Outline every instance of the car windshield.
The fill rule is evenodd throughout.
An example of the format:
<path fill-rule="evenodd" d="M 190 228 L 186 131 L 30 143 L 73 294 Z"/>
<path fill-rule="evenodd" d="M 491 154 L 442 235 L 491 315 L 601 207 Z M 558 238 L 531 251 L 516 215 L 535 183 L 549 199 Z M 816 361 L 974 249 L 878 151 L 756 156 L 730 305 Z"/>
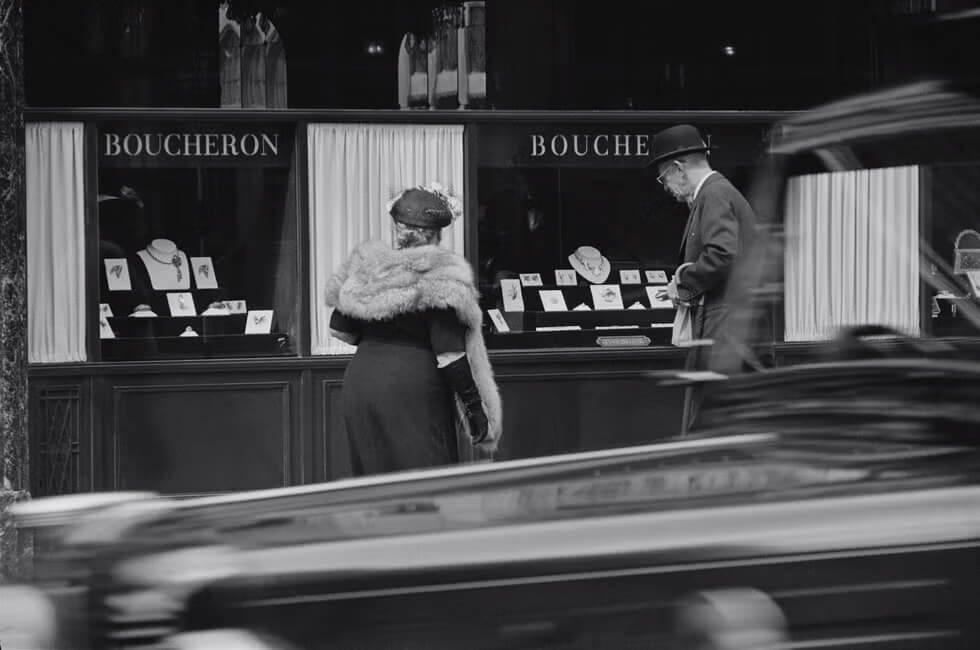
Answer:
<path fill-rule="evenodd" d="M 731 298 L 743 306 L 727 360 L 717 365 L 732 368 L 732 357 L 761 366 L 766 362 L 746 350 L 783 348 L 778 366 L 814 361 L 813 354 L 796 354 L 792 350 L 821 349 L 836 359 L 888 355 L 896 352 L 922 352 L 921 342 L 928 340 L 967 345 L 980 331 L 980 104 L 973 94 L 940 82 L 930 82 L 884 92 L 878 96 L 847 100 L 794 117 L 774 129 L 767 165 L 757 176 L 751 199 L 763 223 L 762 254 L 753 254 L 735 271 L 740 293 Z"/>

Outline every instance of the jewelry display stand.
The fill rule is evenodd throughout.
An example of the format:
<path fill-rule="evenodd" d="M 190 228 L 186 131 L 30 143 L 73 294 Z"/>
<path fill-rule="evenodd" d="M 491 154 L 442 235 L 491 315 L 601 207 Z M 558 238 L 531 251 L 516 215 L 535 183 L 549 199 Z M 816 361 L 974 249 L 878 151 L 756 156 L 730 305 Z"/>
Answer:
<path fill-rule="evenodd" d="M 523 279 L 538 275 L 545 282 L 540 285 L 505 279 L 491 292 L 493 303 L 483 305 L 494 312 L 484 318 L 488 330 L 487 345 L 492 348 L 619 347 L 670 346 L 675 309 L 661 295 L 666 286 L 659 280 L 672 277 L 673 268 L 647 267 L 637 264 L 613 265 L 593 247 L 584 261 L 573 254 L 569 259 L 578 276 L 576 283 L 569 285 L 568 273 L 556 273 L 557 268 L 516 274 Z M 553 283 L 560 278 L 563 284 Z"/>
<path fill-rule="evenodd" d="M 153 289 L 169 291 L 185 290 L 190 288 L 192 275 L 187 256 L 183 251 L 179 250 L 173 241 L 166 239 L 154 239 L 144 249 L 137 252 L 138 257 L 142 260 Z"/>

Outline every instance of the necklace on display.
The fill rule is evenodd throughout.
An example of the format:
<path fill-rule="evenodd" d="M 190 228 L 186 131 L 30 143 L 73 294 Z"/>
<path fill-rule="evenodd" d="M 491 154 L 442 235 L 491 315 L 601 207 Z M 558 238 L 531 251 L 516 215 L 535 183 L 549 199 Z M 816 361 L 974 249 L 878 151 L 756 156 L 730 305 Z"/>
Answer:
<path fill-rule="evenodd" d="M 175 268 L 177 280 L 178 282 L 182 280 L 183 274 L 181 268 L 182 264 L 182 260 L 178 252 L 175 250 L 169 260 L 165 259 L 165 253 L 160 252 L 154 253 L 155 249 L 152 242 L 144 248 L 148 255 L 155 261 L 161 264 L 167 265 L 171 265 Z M 158 254 L 164 257 L 162 260 Z"/>

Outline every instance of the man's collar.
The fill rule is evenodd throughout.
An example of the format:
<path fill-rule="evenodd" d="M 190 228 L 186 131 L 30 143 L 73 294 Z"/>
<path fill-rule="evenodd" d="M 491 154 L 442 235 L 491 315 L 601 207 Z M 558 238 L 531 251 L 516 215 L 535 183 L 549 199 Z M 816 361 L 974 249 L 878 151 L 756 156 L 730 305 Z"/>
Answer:
<path fill-rule="evenodd" d="M 697 185 L 691 200 L 691 204 L 695 201 L 702 187 L 707 179 L 718 172 L 714 170 L 710 170 L 700 181 Z"/>

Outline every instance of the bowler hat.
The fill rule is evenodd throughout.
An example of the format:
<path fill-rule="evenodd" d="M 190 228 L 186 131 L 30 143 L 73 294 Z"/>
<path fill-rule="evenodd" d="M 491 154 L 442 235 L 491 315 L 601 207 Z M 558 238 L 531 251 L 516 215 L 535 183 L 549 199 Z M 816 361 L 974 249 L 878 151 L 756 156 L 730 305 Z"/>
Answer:
<path fill-rule="evenodd" d="M 681 124 L 667 128 L 654 135 L 651 159 L 648 166 L 692 152 L 709 151 L 711 147 L 706 144 L 697 128 L 687 124 Z"/>
<path fill-rule="evenodd" d="M 449 225 L 453 219 L 452 213 L 445 200 L 433 193 L 420 188 L 413 188 L 406 191 L 395 201 L 390 210 L 391 217 L 401 223 L 412 226 L 435 229 L 439 229 Z"/>

